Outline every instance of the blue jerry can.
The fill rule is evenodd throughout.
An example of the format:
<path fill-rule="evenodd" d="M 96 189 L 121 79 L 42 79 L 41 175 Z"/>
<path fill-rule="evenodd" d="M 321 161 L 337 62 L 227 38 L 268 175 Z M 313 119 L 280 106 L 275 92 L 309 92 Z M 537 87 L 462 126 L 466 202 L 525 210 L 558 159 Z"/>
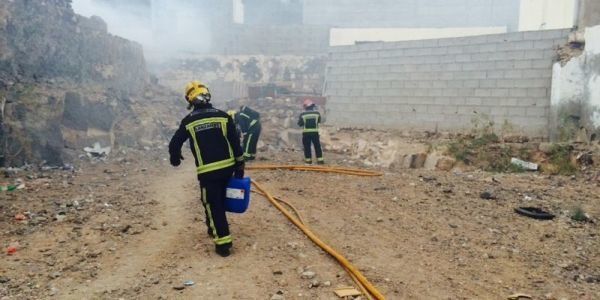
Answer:
<path fill-rule="evenodd" d="M 231 178 L 226 189 L 226 194 L 225 205 L 226 211 L 234 213 L 244 213 L 247 209 L 249 205 L 251 188 L 251 179 L 248 177 L 241 179 Z"/>

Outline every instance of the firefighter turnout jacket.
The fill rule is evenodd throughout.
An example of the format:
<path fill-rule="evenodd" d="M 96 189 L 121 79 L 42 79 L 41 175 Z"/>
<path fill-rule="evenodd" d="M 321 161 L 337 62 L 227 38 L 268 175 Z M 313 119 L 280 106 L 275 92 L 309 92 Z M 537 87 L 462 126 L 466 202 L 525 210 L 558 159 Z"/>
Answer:
<path fill-rule="evenodd" d="M 228 114 L 220 110 L 213 108 L 211 104 L 207 104 L 196 108 L 187 116 L 182 121 L 179 128 L 173 137 L 169 145 L 169 151 L 171 158 L 181 158 L 181 146 L 189 139 L 191 150 L 193 154 L 197 168 L 198 179 L 205 177 L 209 177 L 210 174 L 220 170 L 227 169 L 231 170 L 234 165 L 244 162 L 243 154 L 239 139 L 235 123 Z"/>
<path fill-rule="evenodd" d="M 319 112 L 317 111 L 311 110 L 307 110 L 309 111 L 304 111 L 300 116 L 298 121 L 298 125 L 303 128 L 303 133 L 309 133 L 313 132 L 318 133 L 319 131 L 319 125 L 321 122 L 321 116 Z"/>
<path fill-rule="evenodd" d="M 258 126 L 260 125 L 260 114 L 256 111 L 246 106 L 244 106 L 240 112 L 238 114 L 238 120 L 237 120 L 242 132 L 246 133 Z"/>

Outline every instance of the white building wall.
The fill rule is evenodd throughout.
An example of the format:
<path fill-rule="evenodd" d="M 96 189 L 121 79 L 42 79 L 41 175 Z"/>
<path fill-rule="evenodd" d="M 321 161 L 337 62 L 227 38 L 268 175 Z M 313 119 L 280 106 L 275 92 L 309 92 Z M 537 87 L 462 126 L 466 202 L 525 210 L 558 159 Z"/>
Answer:
<path fill-rule="evenodd" d="M 554 68 L 552 84 L 551 118 L 553 138 L 560 138 L 558 132 L 565 126 L 566 118 L 570 116 L 576 116 L 579 120 L 579 126 L 583 126 L 588 132 L 589 136 L 599 133 L 600 129 L 600 26 L 586 28 L 585 33 L 586 48 L 583 54 L 572 59 L 564 65 L 555 62 Z"/>

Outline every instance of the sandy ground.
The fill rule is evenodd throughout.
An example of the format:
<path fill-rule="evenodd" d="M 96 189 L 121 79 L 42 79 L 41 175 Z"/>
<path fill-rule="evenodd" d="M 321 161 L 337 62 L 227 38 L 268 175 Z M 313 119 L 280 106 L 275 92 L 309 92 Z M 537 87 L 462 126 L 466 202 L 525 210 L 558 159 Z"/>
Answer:
<path fill-rule="evenodd" d="M 0 299 L 268 299 L 278 292 L 288 299 L 337 299 L 333 292 L 336 287 L 351 285 L 350 279 L 336 262 L 315 246 L 262 197 L 254 195 L 250 210 L 244 215 L 228 215 L 234 242 L 233 256 L 226 258 L 217 257 L 211 240 L 207 237 L 197 184 L 190 159 L 182 168 L 170 168 L 162 152 L 139 152 L 113 157 L 107 162 L 92 164 L 83 161 L 75 174 L 67 171 L 27 172 L 16 176 L 25 176 L 26 189 L 13 192 L 3 192 L 0 199 L 0 236 L 4 250 L 11 245 L 17 245 L 17 253 L 8 256 L 4 251 L 0 266 Z M 539 299 L 600 299 L 600 232 L 598 223 L 571 221 L 568 211 L 579 205 L 593 218 L 600 216 L 600 196 L 598 184 L 581 176 L 569 177 L 523 174 L 459 173 L 405 169 L 374 178 L 286 171 L 252 171 L 246 172 L 274 194 L 294 204 L 317 234 L 349 259 L 390 299 L 504 299 L 511 294 L 524 293 Z M 512 210 L 518 206 L 539 206 L 558 215 L 553 221 L 538 221 L 515 214 Z M 315 271 L 319 287 L 310 287 L 311 280 L 301 278 L 301 271 Z M 300 153 L 282 153 L 277 160 L 285 164 L 295 160 Z M 482 200 L 479 194 L 488 191 L 496 200 Z M 344 158 L 328 155 L 330 163 L 335 164 Z M 14 215 L 25 212 L 26 220 L 16 221 Z M 194 285 L 177 291 L 189 279 Z"/>

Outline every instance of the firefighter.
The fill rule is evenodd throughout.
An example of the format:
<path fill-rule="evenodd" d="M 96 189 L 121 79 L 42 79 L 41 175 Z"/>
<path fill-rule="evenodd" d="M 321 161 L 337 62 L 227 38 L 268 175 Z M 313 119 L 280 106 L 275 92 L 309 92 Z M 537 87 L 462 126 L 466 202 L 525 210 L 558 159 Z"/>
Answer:
<path fill-rule="evenodd" d="M 236 127 L 236 129 L 238 133 L 238 137 L 240 141 L 242 140 L 241 131 L 240 124 L 239 126 L 238 119 L 238 113 L 234 110 L 228 110 L 227 113 L 232 119 L 233 120 Z"/>
<path fill-rule="evenodd" d="M 232 241 L 226 216 L 225 205 L 226 186 L 232 175 L 239 179 L 244 177 L 244 165 L 243 154 L 234 122 L 228 114 L 213 107 L 210 102 L 211 95 L 207 87 L 198 81 L 193 81 L 186 86 L 185 97 L 192 112 L 184 118 L 171 140 L 169 146 L 170 161 L 173 166 L 179 166 L 183 158 L 181 154 L 182 145 L 188 140 L 195 160 L 197 176 L 200 183 L 202 203 L 205 209 L 208 234 L 213 238 L 217 254 L 223 257 L 229 256 L 232 245 Z"/>
<path fill-rule="evenodd" d="M 244 160 L 249 161 L 256 159 L 256 151 L 258 140 L 260 136 L 261 131 L 260 114 L 256 111 L 246 106 L 242 106 L 236 118 L 241 130 L 243 137 L 243 142 Z"/>
<path fill-rule="evenodd" d="M 311 144 L 314 146 L 318 164 L 325 164 L 320 142 L 319 129 L 319 125 L 322 121 L 320 113 L 316 109 L 316 105 L 310 99 L 306 99 L 303 104 L 305 111 L 301 113 L 298 121 L 298 125 L 303 128 L 302 143 L 303 141 L 305 164 L 312 164 L 312 153 Z"/>

